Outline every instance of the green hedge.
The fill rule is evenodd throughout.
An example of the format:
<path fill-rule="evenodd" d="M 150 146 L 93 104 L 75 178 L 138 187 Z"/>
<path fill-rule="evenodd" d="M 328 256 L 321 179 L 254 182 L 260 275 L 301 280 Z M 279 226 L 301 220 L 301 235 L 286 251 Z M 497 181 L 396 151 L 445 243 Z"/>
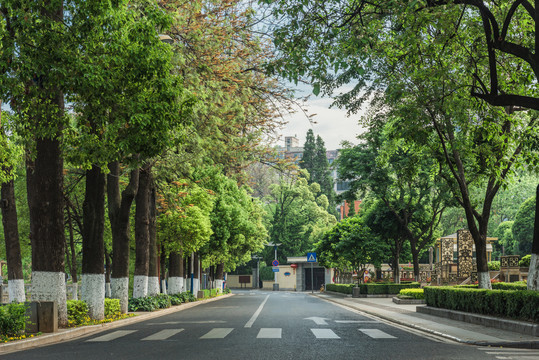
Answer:
<path fill-rule="evenodd" d="M 419 288 L 420 284 L 415 282 L 404 284 L 382 283 L 376 283 L 358 284 L 360 285 L 352 284 L 326 284 L 326 291 L 333 291 L 348 294 L 352 294 L 352 289 L 356 286 L 358 286 L 360 290 L 360 294 L 369 295 L 375 295 L 398 294 L 402 289 L 415 288 Z"/>
<path fill-rule="evenodd" d="M 428 306 L 436 307 L 488 315 L 499 316 L 522 320 L 539 321 L 539 292 L 524 290 L 493 290 L 477 289 L 462 287 L 425 287 L 424 291 L 426 302 Z"/>
<path fill-rule="evenodd" d="M 399 296 L 412 298 L 417 299 L 424 299 L 424 290 L 420 288 L 411 288 L 407 289 L 403 289 L 401 291 L 400 289 Z"/>
<path fill-rule="evenodd" d="M 527 286 L 526 282 L 522 281 L 518 281 L 520 282 L 506 283 L 505 282 L 493 283 L 491 285 L 493 290 L 527 290 Z M 478 285 L 476 284 L 474 285 L 456 285 L 453 287 L 458 288 L 470 288 L 477 289 Z"/>
<path fill-rule="evenodd" d="M 354 284 L 326 284 L 326 290 L 329 291 L 337 292 L 347 294 L 352 294 L 352 288 L 356 285 Z"/>

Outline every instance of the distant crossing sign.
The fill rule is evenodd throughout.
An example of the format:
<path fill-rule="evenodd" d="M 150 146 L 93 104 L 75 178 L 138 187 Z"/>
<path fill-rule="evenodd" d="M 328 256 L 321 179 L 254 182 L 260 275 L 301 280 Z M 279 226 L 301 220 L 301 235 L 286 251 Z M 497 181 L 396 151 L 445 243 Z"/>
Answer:
<path fill-rule="evenodd" d="M 312 263 L 317 262 L 317 256 L 315 252 L 309 252 L 311 253 L 307 253 L 307 261 L 308 263 Z"/>

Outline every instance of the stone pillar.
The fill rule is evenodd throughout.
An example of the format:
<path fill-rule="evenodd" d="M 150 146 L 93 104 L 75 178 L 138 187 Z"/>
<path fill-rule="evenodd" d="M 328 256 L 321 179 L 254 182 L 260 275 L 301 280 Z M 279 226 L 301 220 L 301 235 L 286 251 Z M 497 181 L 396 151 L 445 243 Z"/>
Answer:
<path fill-rule="evenodd" d="M 462 229 L 457 231 L 457 241 L 458 259 L 457 266 L 458 278 L 465 278 L 470 277 L 473 269 L 473 247 L 474 243 L 471 234 L 468 230 Z"/>

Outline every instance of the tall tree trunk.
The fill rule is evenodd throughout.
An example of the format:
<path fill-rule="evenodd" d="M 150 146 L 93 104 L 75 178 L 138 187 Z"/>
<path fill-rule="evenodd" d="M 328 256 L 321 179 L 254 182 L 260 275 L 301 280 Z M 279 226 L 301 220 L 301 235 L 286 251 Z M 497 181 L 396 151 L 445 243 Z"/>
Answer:
<path fill-rule="evenodd" d="M 30 221 L 30 236 L 32 248 L 32 301 L 56 301 L 58 308 L 58 325 L 67 326 L 67 314 L 64 259 L 64 246 L 65 242 L 63 209 L 64 205 L 63 192 L 63 160 L 61 156 L 59 139 L 47 139 L 39 138 L 35 140 L 36 157 L 34 162 L 29 162 L 27 168 L 27 186 Z M 63 96 L 59 102 L 59 108 L 63 108 Z"/>
<path fill-rule="evenodd" d="M 78 300 L 78 288 L 77 265 L 77 261 L 74 240 L 73 221 L 70 206 L 66 206 L 68 224 L 69 234 L 69 240 L 70 238 L 69 246 L 70 254 L 66 255 L 71 259 L 70 264 L 70 269 L 72 281 L 72 300 Z"/>
<path fill-rule="evenodd" d="M 224 285 L 224 263 L 221 263 L 216 266 L 215 274 L 216 284 L 216 288 L 220 289 L 220 291 L 223 291 Z"/>
<path fill-rule="evenodd" d="M 156 196 L 154 183 L 152 174 L 150 173 L 149 205 L 149 224 L 148 228 L 149 236 L 149 258 L 148 281 L 148 296 L 156 295 L 160 293 L 158 258 L 159 255 L 157 245 L 156 218 Z"/>
<path fill-rule="evenodd" d="M 161 293 L 166 294 L 167 294 L 167 283 L 166 278 L 167 280 L 166 273 L 166 264 L 167 256 L 162 246 L 159 247 L 160 260 L 159 264 L 160 268 L 160 272 L 159 270 L 160 275 Z"/>
<path fill-rule="evenodd" d="M 111 295 L 111 284 L 110 286 L 111 278 L 111 256 L 105 247 L 105 266 L 106 264 L 105 273 L 105 297 L 110 299 Z"/>
<path fill-rule="evenodd" d="M 528 290 L 532 290 L 539 291 L 539 184 L 536 191 L 536 204 L 534 224 L 534 229 L 532 249 L 531 259 L 529 269 L 529 273 L 527 283 Z"/>
<path fill-rule="evenodd" d="M 148 281 L 150 256 L 149 252 L 150 242 L 150 235 L 149 231 L 150 223 L 150 213 L 149 204 L 151 180 L 151 165 L 146 165 L 140 170 L 139 187 L 136 197 L 135 228 L 136 255 L 135 264 L 133 298 L 139 298 L 147 296 L 148 290 Z"/>
<path fill-rule="evenodd" d="M 105 278 L 104 273 L 104 243 L 103 239 L 104 233 L 105 193 L 105 177 L 100 167 L 93 165 L 91 169 L 86 171 L 86 186 L 85 199 L 83 205 L 83 233 L 81 291 L 81 298 L 88 306 L 88 315 L 93 319 L 100 320 L 104 319 Z"/>
<path fill-rule="evenodd" d="M 113 162 L 109 164 L 109 173 L 107 177 L 107 192 L 109 219 L 111 224 L 112 234 L 112 263 L 111 286 L 111 294 L 112 298 L 120 299 L 120 304 L 121 312 L 125 314 L 128 310 L 129 284 L 129 263 L 130 241 L 130 220 L 131 206 L 138 190 L 139 180 L 139 168 L 135 169 L 130 172 L 130 178 L 129 183 L 125 189 L 120 193 L 120 187 L 119 183 L 120 173 L 120 167 L 118 162 Z"/>
<path fill-rule="evenodd" d="M 183 277 L 184 273 L 183 269 L 184 267 L 184 263 L 183 254 L 180 252 L 171 252 L 169 255 L 169 271 L 168 286 L 169 284 L 168 293 L 171 294 L 177 294 L 183 292 L 184 288 L 184 281 Z"/>
<path fill-rule="evenodd" d="M 1 185 L 0 198 L 0 202 L 2 213 L 2 220 L 4 231 L 5 244 L 8 270 L 8 282 L 9 302 L 25 302 L 24 280 L 23 276 L 19 237 L 18 226 L 18 221 L 16 207 L 14 187 L 14 181 L 11 180 Z"/>

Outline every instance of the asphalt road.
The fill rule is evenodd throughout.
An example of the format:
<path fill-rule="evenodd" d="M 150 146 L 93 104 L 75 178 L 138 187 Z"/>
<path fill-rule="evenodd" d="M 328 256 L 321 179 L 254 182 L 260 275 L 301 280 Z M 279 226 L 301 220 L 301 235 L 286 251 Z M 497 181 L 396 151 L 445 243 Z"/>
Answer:
<path fill-rule="evenodd" d="M 507 353 L 495 353 L 491 349 L 452 343 L 411 332 L 311 296 L 307 293 L 259 291 L 237 291 L 235 296 L 150 320 L 117 328 L 75 340 L 30 350 L 3 355 L 2 359 L 48 359 L 52 360 L 119 359 L 292 359 L 484 359 L 509 358 Z M 528 352 L 512 358 L 527 359 Z"/>

